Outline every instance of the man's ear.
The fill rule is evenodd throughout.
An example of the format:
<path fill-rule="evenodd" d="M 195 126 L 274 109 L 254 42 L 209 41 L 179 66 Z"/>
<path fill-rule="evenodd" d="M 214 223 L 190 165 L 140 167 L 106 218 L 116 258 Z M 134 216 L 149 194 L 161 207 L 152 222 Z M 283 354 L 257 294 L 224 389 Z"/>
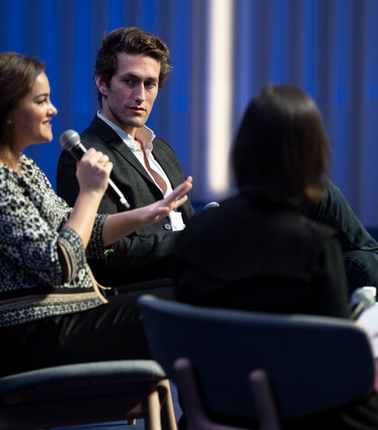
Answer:
<path fill-rule="evenodd" d="M 105 82 L 100 75 L 95 75 L 95 77 L 94 79 L 99 92 L 103 95 L 106 95 L 107 93 L 108 88 Z"/>

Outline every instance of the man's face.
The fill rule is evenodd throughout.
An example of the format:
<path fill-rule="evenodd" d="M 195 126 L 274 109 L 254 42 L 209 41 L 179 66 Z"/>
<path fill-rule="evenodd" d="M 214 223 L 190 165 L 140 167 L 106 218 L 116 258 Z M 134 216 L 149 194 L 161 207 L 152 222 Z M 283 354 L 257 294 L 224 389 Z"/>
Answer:
<path fill-rule="evenodd" d="M 105 117 L 117 125 L 133 137 L 135 137 L 136 129 L 143 126 L 146 122 L 149 116 L 158 93 L 158 89 L 160 69 L 160 63 L 156 60 L 146 55 L 121 53 L 118 56 L 118 66 L 116 72 L 111 79 L 109 87 L 102 80 L 100 76 L 95 77 L 96 85 L 103 96 L 101 114 Z"/>

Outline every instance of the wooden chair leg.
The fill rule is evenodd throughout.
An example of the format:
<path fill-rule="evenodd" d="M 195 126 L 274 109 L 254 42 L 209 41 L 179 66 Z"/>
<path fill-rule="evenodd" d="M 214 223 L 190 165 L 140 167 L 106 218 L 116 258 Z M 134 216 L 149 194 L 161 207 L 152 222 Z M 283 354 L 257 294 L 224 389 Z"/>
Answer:
<path fill-rule="evenodd" d="M 159 393 L 156 385 L 154 390 L 147 394 L 145 398 L 143 403 L 145 430 L 162 430 L 161 422 L 160 409 L 160 404 Z"/>
<path fill-rule="evenodd" d="M 160 393 L 161 413 L 161 420 L 162 426 L 164 430 L 177 430 L 176 420 L 173 403 L 171 390 L 170 383 L 168 379 L 159 382 L 159 388 L 163 388 L 164 394 L 164 398 Z"/>

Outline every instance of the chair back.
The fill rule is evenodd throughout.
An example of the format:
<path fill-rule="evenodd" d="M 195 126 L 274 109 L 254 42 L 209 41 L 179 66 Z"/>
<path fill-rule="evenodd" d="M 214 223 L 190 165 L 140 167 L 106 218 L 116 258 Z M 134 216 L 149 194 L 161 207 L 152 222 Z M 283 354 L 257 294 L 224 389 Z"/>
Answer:
<path fill-rule="evenodd" d="M 175 381 L 173 364 L 178 358 L 187 357 L 193 365 L 204 405 L 208 413 L 220 416 L 253 420 L 258 418 L 253 404 L 248 377 L 253 370 L 262 369 L 268 374 L 275 398 L 280 419 L 297 418 L 329 409 L 365 396 L 373 388 L 375 369 L 371 347 L 366 334 L 351 321 L 337 318 L 300 315 L 284 315 L 199 307 L 144 295 L 139 301 L 150 346 L 154 357 L 161 365 L 171 380 Z"/>

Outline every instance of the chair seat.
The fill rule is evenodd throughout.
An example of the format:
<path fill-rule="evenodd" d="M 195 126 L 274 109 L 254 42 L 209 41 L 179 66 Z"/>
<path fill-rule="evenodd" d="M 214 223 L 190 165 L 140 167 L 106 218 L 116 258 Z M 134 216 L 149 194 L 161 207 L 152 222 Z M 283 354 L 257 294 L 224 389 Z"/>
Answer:
<path fill-rule="evenodd" d="M 112 361 L 85 363 L 63 365 L 29 371 L 14 375 L 5 376 L 0 378 L 0 395 L 3 399 L 12 393 L 22 395 L 27 395 L 32 393 L 49 391 L 51 393 L 58 392 L 62 389 L 73 388 L 81 388 L 95 384 L 97 385 L 116 384 L 147 381 L 155 382 L 166 378 L 166 374 L 160 365 L 155 360 L 121 360 L 117 361 Z"/>
<path fill-rule="evenodd" d="M 146 428 L 161 430 L 160 420 L 161 404 L 167 403 L 163 418 L 169 421 L 169 428 L 174 429 L 175 425 L 169 383 L 161 366 L 153 360 L 121 360 L 65 365 L 41 369 L 0 378 L 0 429 L 31 429 L 37 426 L 47 428 L 56 426 L 84 424 L 140 418 L 147 420 Z"/>

